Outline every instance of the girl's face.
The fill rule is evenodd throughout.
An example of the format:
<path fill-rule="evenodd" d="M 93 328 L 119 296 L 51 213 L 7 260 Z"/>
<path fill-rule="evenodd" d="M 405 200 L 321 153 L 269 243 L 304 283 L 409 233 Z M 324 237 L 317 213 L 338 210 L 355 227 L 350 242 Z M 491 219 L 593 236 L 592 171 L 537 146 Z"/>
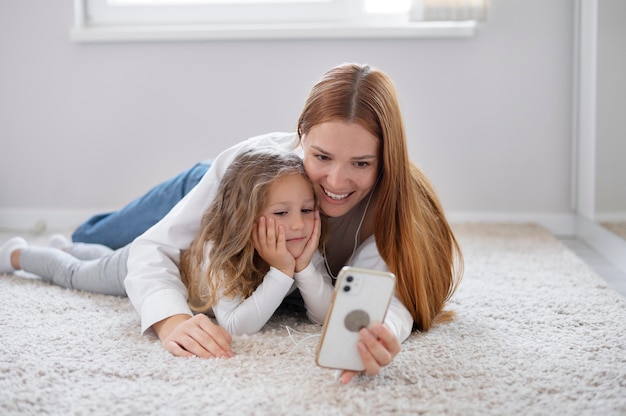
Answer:
<path fill-rule="evenodd" d="M 312 127 L 302 139 L 302 144 L 304 151 L 304 163 L 307 174 L 314 186 L 315 191 L 320 201 L 320 210 L 330 217 L 338 217 L 347 213 L 361 201 L 370 191 L 375 184 L 379 167 L 379 156 L 380 146 L 379 139 L 359 124 L 342 121 L 330 121 Z"/>
<path fill-rule="evenodd" d="M 260 216 L 274 219 L 277 231 L 280 225 L 284 226 L 286 237 L 286 244 L 288 252 L 295 258 L 300 256 L 313 232 L 315 203 L 314 194 L 310 183 L 303 177 L 299 175 L 288 175 L 277 180 L 269 186 L 265 208 L 260 211 Z"/>

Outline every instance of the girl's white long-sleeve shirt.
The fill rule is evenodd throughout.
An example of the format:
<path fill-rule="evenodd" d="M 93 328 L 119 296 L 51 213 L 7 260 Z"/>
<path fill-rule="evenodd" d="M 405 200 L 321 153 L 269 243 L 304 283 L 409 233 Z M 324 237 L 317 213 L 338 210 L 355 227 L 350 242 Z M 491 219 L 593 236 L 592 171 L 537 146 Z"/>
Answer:
<path fill-rule="evenodd" d="M 155 323 L 177 314 L 194 315 L 187 303 L 187 290 L 182 282 L 179 271 L 180 251 L 188 248 L 198 232 L 203 214 L 214 199 L 225 171 L 237 155 L 247 150 L 268 147 L 292 151 L 302 156 L 302 149 L 298 147 L 299 139 L 295 133 L 270 133 L 243 141 L 222 152 L 215 160 L 201 181 L 160 221 L 135 240 L 129 249 L 128 270 L 125 286 L 129 299 L 141 317 L 141 327 L 143 333 Z M 303 270 L 304 276 L 294 277 L 295 285 L 299 287 L 310 319 L 314 322 L 322 323 L 332 295 L 332 283 L 325 270 L 323 256 L 316 254 L 310 266 Z M 411 334 L 413 321 L 410 313 L 398 298 L 394 296 L 384 321 L 402 342 Z M 379 254 L 373 236 L 359 246 L 347 265 L 378 270 L 388 270 Z M 313 285 L 303 288 L 299 286 L 299 280 L 322 279 L 323 285 Z M 242 333 L 237 325 L 233 324 L 230 333 Z M 295 288 L 291 287 L 284 291 L 283 298 Z M 234 318 L 232 322 L 242 322 Z M 256 298 L 249 303 L 254 304 Z"/>
<path fill-rule="evenodd" d="M 310 264 L 292 278 L 272 266 L 261 283 L 249 297 L 245 298 L 239 295 L 231 297 L 222 296 L 212 308 L 212 312 L 219 325 L 225 328 L 231 335 L 252 334 L 258 332 L 268 321 L 287 295 L 298 289 L 305 300 L 305 305 L 309 319 L 314 323 L 323 324 L 330 299 L 332 295 L 333 286 L 328 276 L 323 276 Z"/>

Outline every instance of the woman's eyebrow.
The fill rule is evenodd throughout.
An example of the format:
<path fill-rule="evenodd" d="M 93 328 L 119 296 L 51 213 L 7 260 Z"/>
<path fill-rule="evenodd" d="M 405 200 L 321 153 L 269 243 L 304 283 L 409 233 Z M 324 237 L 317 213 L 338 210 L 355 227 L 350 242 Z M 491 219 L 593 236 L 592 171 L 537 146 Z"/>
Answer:
<path fill-rule="evenodd" d="M 311 147 L 319 152 L 327 154 L 329 154 L 328 152 L 323 149 L 317 146 L 313 145 Z"/>
<path fill-rule="evenodd" d="M 367 160 L 374 159 L 378 156 L 374 155 L 365 155 L 361 156 L 357 156 L 350 158 L 353 160 Z"/>
<path fill-rule="evenodd" d="M 360 156 L 357 156 L 351 157 L 351 160 L 364 160 L 375 159 L 378 157 L 375 155 L 364 155 Z M 332 154 L 319 147 L 314 145 L 310 146 L 319 152 L 327 155 L 331 155 Z"/>

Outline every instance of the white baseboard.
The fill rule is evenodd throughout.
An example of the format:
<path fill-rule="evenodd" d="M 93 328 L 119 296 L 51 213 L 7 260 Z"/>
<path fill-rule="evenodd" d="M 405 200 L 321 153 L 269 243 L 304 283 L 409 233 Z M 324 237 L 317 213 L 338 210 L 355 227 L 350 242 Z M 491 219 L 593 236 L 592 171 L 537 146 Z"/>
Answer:
<path fill-rule="evenodd" d="M 626 212 L 622 211 L 623 212 L 596 212 L 595 217 L 596 221 L 601 222 L 626 222 Z"/>
<path fill-rule="evenodd" d="M 496 223 L 533 223 L 541 225 L 554 235 L 561 237 L 567 237 L 576 235 L 576 215 L 573 213 L 551 213 L 531 212 L 527 213 L 511 212 L 476 212 L 452 211 L 445 214 L 451 223 L 473 222 Z"/>
<path fill-rule="evenodd" d="M 72 230 L 96 213 L 111 211 L 110 210 L 76 209 L 40 208 L 10 208 L 0 207 L 0 232 L 18 233 L 26 233 L 39 234 L 51 231 L 65 231 Z"/>
<path fill-rule="evenodd" d="M 617 268 L 626 274 L 626 241 L 595 222 L 588 219 L 582 216 L 577 216 L 576 221 L 577 237 L 584 241 L 617 267 Z"/>
<path fill-rule="evenodd" d="M 38 233 L 53 230 L 70 230 L 76 227 L 93 215 L 98 213 L 111 211 L 114 209 L 69 209 L 47 208 L 0 208 L 0 231 Z M 470 222 L 501 223 L 536 223 L 542 226 L 552 233 L 558 236 L 573 236 L 576 232 L 576 216 L 572 213 L 544 213 L 532 212 L 528 213 L 506 212 L 487 212 L 453 211 L 446 214 L 448 219 L 451 223 Z"/>

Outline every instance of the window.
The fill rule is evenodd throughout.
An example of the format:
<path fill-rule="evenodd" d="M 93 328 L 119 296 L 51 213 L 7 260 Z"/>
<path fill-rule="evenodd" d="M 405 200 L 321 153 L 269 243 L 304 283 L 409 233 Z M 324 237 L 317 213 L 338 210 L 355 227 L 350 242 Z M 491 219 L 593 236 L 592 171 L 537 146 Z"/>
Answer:
<path fill-rule="evenodd" d="M 469 9 L 486 10 L 486 0 L 75 0 L 75 26 L 72 32 L 73 39 L 79 41 L 207 39 L 318 38 L 404 37 L 425 36 L 470 36 L 475 32 L 476 21 L 484 18 L 484 13 L 480 16 L 466 13 Z M 457 10 L 455 14 L 450 12 L 452 5 Z"/>

